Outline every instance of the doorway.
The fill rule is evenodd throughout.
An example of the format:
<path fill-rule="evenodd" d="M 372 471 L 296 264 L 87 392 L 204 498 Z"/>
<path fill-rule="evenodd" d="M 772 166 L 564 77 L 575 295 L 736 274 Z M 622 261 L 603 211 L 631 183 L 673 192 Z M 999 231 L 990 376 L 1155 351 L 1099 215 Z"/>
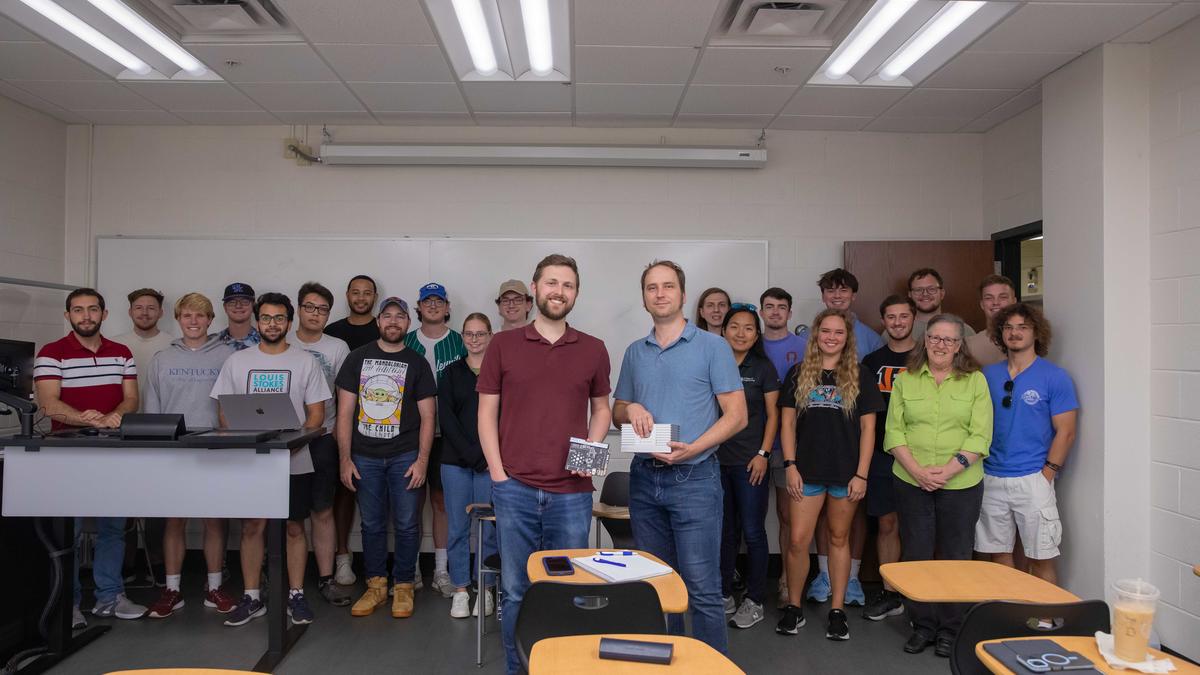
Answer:
<path fill-rule="evenodd" d="M 991 236 L 995 247 L 995 256 L 999 269 L 999 273 L 1014 281 L 1017 287 L 1018 300 L 1041 305 L 1044 292 L 1043 241 L 1042 221 L 1037 221 L 1029 224 L 995 233 Z"/>

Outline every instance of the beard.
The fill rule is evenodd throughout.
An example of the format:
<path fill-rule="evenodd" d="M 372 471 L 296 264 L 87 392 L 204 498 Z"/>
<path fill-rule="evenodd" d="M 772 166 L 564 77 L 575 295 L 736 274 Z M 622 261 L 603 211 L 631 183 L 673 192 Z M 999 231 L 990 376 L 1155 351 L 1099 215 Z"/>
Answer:
<path fill-rule="evenodd" d="M 887 335 L 892 339 L 897 341 L 901 341 L 906 339 L 912 335 L 913 327 L 910 325 L 906 332 L 902 335 L 898 335 L 894 332 L 890 328 L 886 330 Z"/>
<path fill-rule="evenodd" d="M 95 336 L 100 330 L 101 326 L 101 322 L 97 322 L 86 328 L 81 327 L 81 324 L 71 323 L 72 329 L 79 337 L 89 338 Z"/>
<path fill-rule="evenodd" d="M 260 332 L 260 337 L 263 342 L 272 345 L 278 344 L 283 341 L 286 335 L 286 331 L 281 331 L 273 337 L 267 333 Z"/>
<path fill-rule="evenodd" d="M 380 338 L 386 343 L 392 345 L 400 344 L 404 339 L 407 333 L 397 328 L 389 327 L 380 331 Z"/>
<path fill-rule="evenodd" d="M 573 308 L 573 302 L 568 302 L 564 296 L 558 295 L 552 295 L 544 297 L 537 297 L 537 303 L 538 309 L 541 314 L 547 318 L 553 320 L 561 320 L 567 316 Z M 551 298 L 563 301 L 563 305 L 560 310 L 556 311 L 551 308 L 550 302 Z"/>

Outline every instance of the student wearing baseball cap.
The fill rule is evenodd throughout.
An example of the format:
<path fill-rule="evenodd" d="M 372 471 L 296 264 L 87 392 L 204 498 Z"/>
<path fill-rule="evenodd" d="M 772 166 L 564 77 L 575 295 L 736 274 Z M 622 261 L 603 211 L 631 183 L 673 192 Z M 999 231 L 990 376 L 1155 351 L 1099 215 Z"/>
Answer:
<path fill-rule="evenodd" d="M 250 285 L 242 282 L 234 282 L 224 287 L 223 304 L 229 325 L 218 334 L 221 341 L 232 346 L 239 351 L 258 345 L 261 341 L 261 336 L 252 321 L 253 315 L 253 307 L 256 297 L 254 290 Z"/>
<path fill-rule="evenodd" d="M 525 326 L 529 321 L 529 317 L 533 304 L 533 299 L 525 283 L 515 279 L 511 279 L 500 284 L 497 296 L 495 300 L 501 320 L 501 331 Z"/>

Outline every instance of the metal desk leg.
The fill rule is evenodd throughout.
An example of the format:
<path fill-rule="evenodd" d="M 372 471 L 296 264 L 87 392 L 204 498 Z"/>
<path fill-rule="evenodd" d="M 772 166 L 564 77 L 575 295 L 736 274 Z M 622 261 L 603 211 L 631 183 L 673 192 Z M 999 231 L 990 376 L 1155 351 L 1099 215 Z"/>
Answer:
<path fill-rule="evenodd" d="M 253 669 L 257 672 L 272 672 L 308 627 L 304 624 L 288 627 L 288 619 L 286 609 L 289 581 L 284 563 L 286 556 L 286 519 L 272 519 L 267 521 L 266 529 L 269 587 L 267 597 L 268 648 Z"/>
<path fill-rule="evenodd" d="M 483 553 L 484 529 L 484 519 L 476 517 L 477 529 L 476 576 L 478 593 L 476 603 L 480 611 L 477 612 L 477 661 L 477 667 L 482 665 L 483 651 L 484 622 L 486 613 L 486 585 L 484 581 L 483 563 L 484 559 Z"/>

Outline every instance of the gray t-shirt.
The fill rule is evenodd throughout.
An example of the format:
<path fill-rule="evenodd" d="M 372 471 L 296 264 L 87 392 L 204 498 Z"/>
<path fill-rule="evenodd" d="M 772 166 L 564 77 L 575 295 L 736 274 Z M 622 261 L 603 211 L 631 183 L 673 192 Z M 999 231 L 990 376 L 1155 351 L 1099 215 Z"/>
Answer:
<path fill-rule="evenodd" d="M 335 392 L 334 385 L 335 378 L 350 350 L 348 344 L 342 339 L 324 333 L 316 343 L 307 343 L 294 334 L 288 338 L 291 345 L 300 347 L 314 356 L 320 367 L 330 392 Z M 332 433 L 335 425 L 337 399 L 336 394 L 326 404 L 326 413 L 324 425 L 327 432 Z"/>
<path fill-rule="evenodd" d="M 271 393 L 287 393 L 302 424 L 306 418 L 305 404 L 323 403 L 331 398 L 331 394 L 317 360 L 304 349 L 291 345 L 281 354 L 266 354 L 258 346 L 235 352 L 225 362 L 209 396 L 215 399 L 224 394 Z M 308 447 L 304 446 L 291 455 L 290 473 L 294 475 L 310 473 L 314 471 Z"/>

